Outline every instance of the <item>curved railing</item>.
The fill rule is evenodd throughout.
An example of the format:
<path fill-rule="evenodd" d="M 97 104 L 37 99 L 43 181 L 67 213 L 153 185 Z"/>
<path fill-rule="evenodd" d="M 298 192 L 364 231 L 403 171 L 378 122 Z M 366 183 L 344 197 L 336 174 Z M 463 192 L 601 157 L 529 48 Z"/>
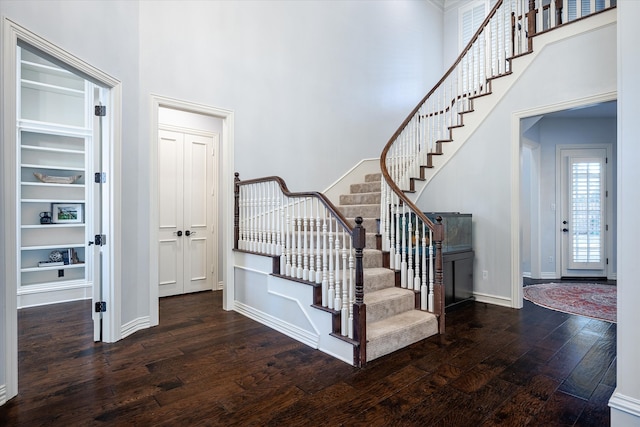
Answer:
<path fill-rule="evenodd" d="M 438 248 L 435 255 L 435 278 L 425 283 L 426 252 L 420 242 L 434 240 L 437 246 L 444 236 L 441 228 L 419 209 L 409 195 L 414 189 L 416 181 L 425 180 L 426 170 L 438 165 L 436 158 L 444 153 L 446 145 L 453 142 L 452 130 L 463 125 L 463 114 L 473 111 L 473 98 L 490 94 L 492 80 L 511 73 L 511 59 L 532 52 L 532 36 L 616 5 L 614 0 L 498 0 L 479 28 L 453 64 L 440 80 L 412 111 L 389 140 L 381 153 L 382 188 L 380 215 L 383 250 L 389 251 L 391 268 L 401 271 L 401 286 L 421 291 L 422 308 L 440 314 L 440 331 L 444 330 L 444 302 L 442 284 L 441 258 Z"/>

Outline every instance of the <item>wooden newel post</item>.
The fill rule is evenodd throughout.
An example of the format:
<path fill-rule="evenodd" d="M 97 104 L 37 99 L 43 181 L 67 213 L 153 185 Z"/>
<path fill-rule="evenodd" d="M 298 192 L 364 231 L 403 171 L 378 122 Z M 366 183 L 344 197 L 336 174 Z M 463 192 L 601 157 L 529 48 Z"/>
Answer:
<path fill-rule="evenodd" d="M 443 279 L 443 267 L 442 246 L 442 242 L 444 239 L 444 227 L 442 223 L 442 216 L 437 216 L 434 232 L 435 252 L 436 252 L 435 265 L 434 292 L 434 303 L 435 307 L 434 311 L 439 317 L 439 333 L 444 335 L 445 329 L 445 293 Z"/>
<path fill-rule="evenodd" d="M 527 24 L 528 51 L 531 52 L 533 49 L 533 37 L 536 33 L 536 15 L 535 0 L 529 0 L 529 10 L 527 14 L 528 23 Z"/>
<path fill-rule="evenodd" d="M 353 306 L 354 336 L 354 340 L 360 343 L 354 349 L 354 364 L 358 367 L 363 367 L 366 363 L 366 306 L 364 303 L 364 286 L 363 263 L 363 252 L 366 242 L 366 229 L 362 226 L 363 220 L 361 216 L 355 219 L 356 225 L 353 231 L 352 242 L 355 252 L 355 301 Z"/>
<path fill-rule="evenodd" d="M 234 175 L 235 176 L 234 181 L 234 248 L 238 250 L 239 232 L 239 224 L 240 210 L 239 203 L 240 191 L 240 187 L 239 183 L 240 181 L 238 172 L 235 172 Z"/>

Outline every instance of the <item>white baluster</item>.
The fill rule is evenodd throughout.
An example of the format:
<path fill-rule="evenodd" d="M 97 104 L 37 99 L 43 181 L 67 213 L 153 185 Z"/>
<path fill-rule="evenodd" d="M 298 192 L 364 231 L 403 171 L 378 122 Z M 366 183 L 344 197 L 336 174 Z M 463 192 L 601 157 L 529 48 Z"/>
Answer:
<path fill-rule="evenodd" d="M 302 199 L 297 198 L 297 226 L 296 230 L 297 234 L 297 251 L 296 272 L 295 277 L 302 279 L 303 275 L 303 251 L 302 240 L 303 228 L 301 211 L 301 207 Z"/>
<path fill-rule="evenodd" d="M 434 272 L 435 268 L 434 261 L 434 246 L 432 230 L 430 228 L 429 233 L 429 285 L 428 304 L 429 310 L 433 312 L 435 310 L 434 303 Z"/>
<path fill-rule="evenodd" d="M 345 233 L 343 229 L 342 234 L 342 295 L 341 326 L 341 334 L 344 336 L 348 336 L 349 332 L 349 297 L 348 274 L 349 271 L 347 261 L 347 241 Z"/>
<path fill-rule="evenodd" d="M 315 247 L 314 244 L 315 227 L 314 208 L 319 201 L 317 198 L 313 198 L 310 202 L 309 229 L 309 261 L 308 280 L 311 282 L 315 282 L 315 257 L 313 251 Z"/>
<path fill-rule="evenodd" d="M 395 262 L 394 269 L 399 270 L 401 267 L 401 254 L 400 243 L 401 245 L 400 236 L 400 223 L 401 225 L 400 216 L 400 211 L 399 200 L 397 200 L 398 204 L 396 204 L 395 225 Z"/>
<path fill-rule="evenodd" d="M 308 237 L 308 226 L 307 207 L 308 199 L 304 198 L 304 207 L 303 214 L 304 212 L 303 221 L 303 261 L 302 280 L 309 280 L 309 260 Z"/>
<path fill-rule="evenodd" d="M 414 273 L 413 264 L 413 256 L 412 252 L 413 248 L 412 241 L 413 236 L 412 223 L 412 213 L 408 211 L 407 232 L 407 268 L 406 275 L 405 279 L 407 288 L 412 289 L 413 287 L 413 271 Z"/>
<path fill-rule="evenodd" d="M 407 288 L 407 233 L 406 226 L 407 228 L 406 217 L 406 206 L 404 203 L 402 208 L 401 235 L 401 248 L 402 254 L 400 266 L 401 276 L 401 288 Z"/>
<path fill-rule="evenodd" d="M 271 233 L 270 244 L 270 255 L 278 255 L 277 232 L 277 211 L 276 188 L 276 183 L 273 181 L 271 181 L 270 202 L 270 229 Z"/>
<path fill-rule="evenodd" d="M 258 253 L 265 253 L 266 241 L 266 224 L 265 217 L 266 211 L 265 207 L 267 202 L 265 196 L 266 192 L 264 190 L 265 183 L 263 182 L 258 184 L 258 196 L 259 194 L 258 203 L 258 215 L 259 223 L 258 221 L 259 232 Z"/>
<path fill-rule="evenodd" d="M 287 198 L 286 211 L 286 268 L 285 273 L 287 276 L 292 277 L 293 266 L 292 265 L 292 247 L 291 249 L 292 241 L 292 234 L 291 229 L 292 225 L 291 220 L 291 199 Z"/>
<path fill-rule="evenodd" d="M 427 274 L 427 240 L 425 226 L 425 222 L 422 225 L 422 252 L 421 256 L 422 266 L 422 281 L 420 290 L 421 292 L 421 310 L 425 311 L 429 309 L 428 302 L 428 297 Z"/>
<path fill-rule="evenodd" d="M 329 290 L 328 265 L 327 261 L 328 253 L 328 240 L 327 215 L 325 210 L 323 217 L 323 243 L 322 248 L 323 252 L 322 257 L 323 257 L 322 268 L 322 303 L 323 307 L 328 307 L 329 303 L 328 288 Z"/>
<path fill-rule="evenodd" d="M 415 232 L 415 252 L 414 256 L 415 266 L 414 278 L 413 289 L 416 291 L 420 291 L 420 276 L 419 272 L 420 262 L 420 250 L 419 252 L 420 244 L 419 221 L 416 215 Z"/>
<path fill-rule="evenodd" d="M 328 240 L 329 244 L 328 249 L 328 263 L 329 261 L 328 270 L 329 276 L 328 299 L 328 308 L 334 309 L 335 295 L 335 284 L 333 260 L 334 259 L 333 252 L 333 243 L 332 224 L 332 220 L 330 217 L 328 223 L 329 223 Z"/>
<path fill-rule="evenodd" d="M 338 221 L 336 219 L 336 229 L 334 250 L 335 262 L 335 284 L 334 307 L 335 310 L 340 310 L 342 306 L 342 296 L 341 289 L 342 285 L 340 271 L 341 242 L 340 242 L 338 229 L 339 229 Z"/>
<path fill-rule="evenodd" d="M 324 206 L 321 206 L 318 202 L 317 209 L 316 226 L 317 230 L 316 241 L 317 246 L 316 249 L 316 270 L 315 279 L 317 284 L 323 283 L 322 272 L 322 265 L 321 260 L 322 252 L 321 254 L 322 242 L 322 226 L 320 216 L 321 208 L 324 209 Z"/>
<path fill-rule="evenodd" d="M 285 224 L 284 197 L 285 197 L 282 192 L 278 198 L 278 209 L 279 221 L 278 238 L 280 257 L 280 274 L 286 274 L 286 268 L 287 260 L 286 251 L 285 228 Z"/>

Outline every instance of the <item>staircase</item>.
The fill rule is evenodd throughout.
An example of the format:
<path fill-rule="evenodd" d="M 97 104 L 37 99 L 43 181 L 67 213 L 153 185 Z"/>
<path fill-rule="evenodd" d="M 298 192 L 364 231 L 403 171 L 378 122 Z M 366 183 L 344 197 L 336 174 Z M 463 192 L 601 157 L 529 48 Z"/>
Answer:
<path fill-rule="evenodd" d="M 399 287 L 399 272 L 390 269 L 385 264 L 383 254 L 379 246 L 377 236 L 377 221 L 379 217 L 381 192 L 381 173 L 365 175 L 365 182 L 351 185 L 349 194 L 340 196 L 340 204 L 338 208 L 346 218 L 354 218 L 360 215 L 364 220 L 363 225 L 367 231 L 363 262 L 364 270 L 364 302 L 366 306 L 367 351 L 367 361 L 373 360 L 416 342 L 438 333 L 437 317 L 432 313 L 416 309 L 416 291 Z"/>
<path fill-rule="evenodd" d="M 310 345 L 348 361 L 353 352 L 353 366 L 359 366 L 445 330 L 444 287 L 442 260 L 443 224 L 428 218 L 416 203 L 427 205 L 421 195 L 427 185 L 477 129 L 545 46 L 554 43 L 554 35 L 548 30 L 557 27 L 564 38 L 593 29 L 594 25 L 581 17 L 568 25 L 569 11 L 557 1 L 536 10 L 534 2 L 526 0 L 497 0 L 490 14 L 451 68 L 409 115 L 383 149 L 380 159 L 380 173 L 365 175 L 364 182 L 350 185 L 349 194 L 340 195 L 338 208 L 326 195 L 313 192 L 291 193 L 279 176 L 240 181 L 236 173 L 235 240 L 237 250 L 272 257 L 261 265 L 249 264 L 240 253 L 237 259 L 246 263 L 246 283 L 252 282 L 250 290 L 240 294 L 245 300 L 235 305 L 255 318 Z M 251 271 L 270 271 L 276 276 L 313 286 L 313 303 L 309 306 L 302 294 L 296 294 L 286 285 L 262 280 L 264 286 L 254 286 L 259 278 Z M 609 0 L 605 0 L 605 8 L 593 14 L 600 16 L 597 25 L 605 25 L 616 17 Z M 328 325 L 316 318 L 319 313 L 332 319 Z M 293 324 L 289 321 L 295 311 L 303 321 Z M 364 219 L 362 226 L 352 223 L 357 216 Z M 533 51 L 533 35 L 538 49 Z M 273 304 L 260 304 L 273 298 Z M 316 313 L 305 311 L 310 306 Z"/>

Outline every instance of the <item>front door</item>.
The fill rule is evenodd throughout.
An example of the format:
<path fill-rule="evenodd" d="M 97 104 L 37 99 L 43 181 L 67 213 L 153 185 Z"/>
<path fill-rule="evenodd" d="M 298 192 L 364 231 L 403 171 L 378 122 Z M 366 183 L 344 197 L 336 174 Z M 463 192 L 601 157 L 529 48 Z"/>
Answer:
<path fill-rule="evenodd" d="M 159 296 L 166 296 L 213 289 L 213 282 L 215 261 L 213 249 L 214 229 L 214 196 L 213 192 L 215 175 L 213 166 L 214 142 L 215 135 L 204 135 L 160 129 L 158 142 L 159 184 Z"/>
<path fill-rule="evenodd" d="M 607 221 L 607 148 L 590 148 L 586 149 L 561 149 L 561 180 L 562 204 L 560 229 L 562 245 L 561 253 L 562 277 L 588 276 L 593 277 L 601 277 L 606 276 L 607 255 L 606 233 L 608 228 Z"/>

